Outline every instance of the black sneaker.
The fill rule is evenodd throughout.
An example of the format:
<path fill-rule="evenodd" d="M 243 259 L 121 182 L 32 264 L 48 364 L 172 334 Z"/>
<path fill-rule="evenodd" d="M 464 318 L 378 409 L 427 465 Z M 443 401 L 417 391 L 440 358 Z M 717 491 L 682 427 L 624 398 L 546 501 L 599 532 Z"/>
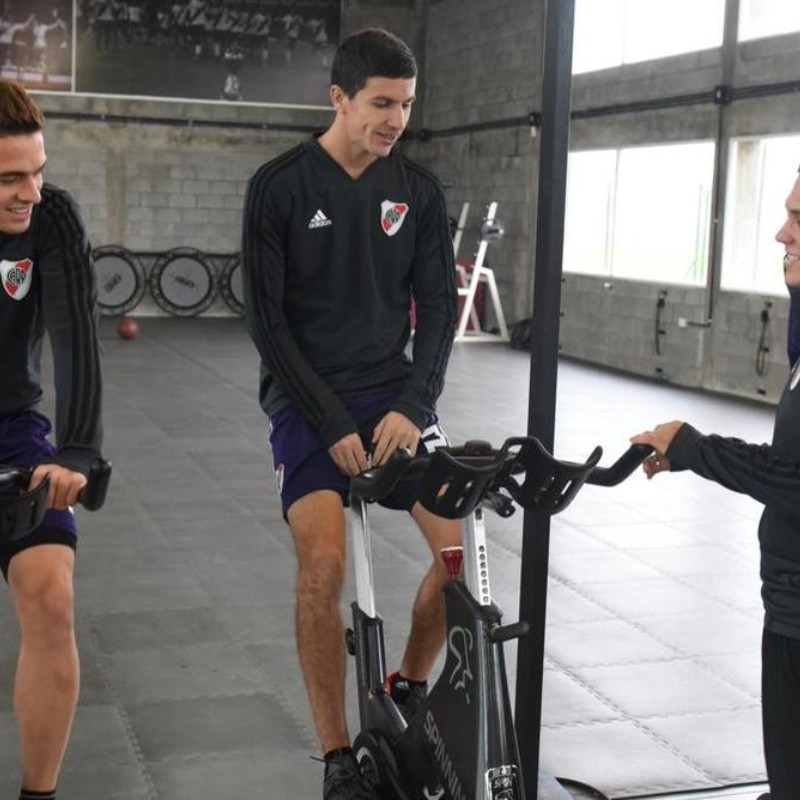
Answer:
<path fill-rule="evenodd" d="M 427 683 L 412 682 L 400 676 L 399 672 L 394 672 L 387 677 L 386 682 L 388 692 L 407 724 L 412 720 L 427 697 Z"/>
<path fill-rule="evenodd" d="M 378 800 L 378 796 L 370 786 L 362 779 L 358 765 L 352 753 L 347 752 L 333 757 L 326 762 L 323 789 L 323 800 Z"/>

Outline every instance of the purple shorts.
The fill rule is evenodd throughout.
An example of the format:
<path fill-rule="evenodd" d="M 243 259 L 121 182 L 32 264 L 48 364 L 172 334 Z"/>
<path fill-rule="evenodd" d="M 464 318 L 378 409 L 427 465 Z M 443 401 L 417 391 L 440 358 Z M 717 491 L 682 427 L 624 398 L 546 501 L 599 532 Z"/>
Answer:
<path fill-rule="evenodd" d="M 275 414 L 270 421 L 270 438 L 273 460 L 284 517 L 292 504 L 307 494 L 321 490 L 339 491 L 344 504 L 348 504 L 349 478 L 341 472 L 329 454 L 327 447 L 316 431 L 311 428 L 294 408 L 290 407 Z M 355 420 L 366 451 L 370 451 L 374 428 L 387 413 L 397 396 L 396 392 L 361 395 L 346 400 L 345 404 Z M 418 452 L 432 452 L 436 447 L 448 445 L 448 441 L 440 427 L 436 414 L 430 416 L 420 439 Z M 379 503 L 391 509 L 410 510 L 416 501 L 414 490 L 397 490 Z"/>
<path fill-rule="evenodd" d="M 24 411 L 0 416 L 0 463 L 29 468 L 51 461 L 55 451 L 48 438 L 51 432 L 51 425 L 47 418 L 37 411 Z M 63 544 L 75 549 L 77 544 L 77 527 L 73 513 L 65 510 L 47 510 L 40 526 L 28 536 L 11 543 L 0 542 L 0 568 L 6 580 L 10 559 L 19 552 L 35 545 L 56 543 Z"/>

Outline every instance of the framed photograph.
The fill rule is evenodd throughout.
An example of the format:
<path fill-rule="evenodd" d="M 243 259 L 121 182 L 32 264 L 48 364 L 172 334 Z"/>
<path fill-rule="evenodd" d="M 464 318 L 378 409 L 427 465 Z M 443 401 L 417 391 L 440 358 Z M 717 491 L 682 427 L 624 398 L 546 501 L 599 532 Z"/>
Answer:
<path fill-rule="evenodd" d="M 0 0 L 0 73 L 4 79 L 17 81 L 32 90 L 69 91 L 73 90 L 73 0 Z"/>
<path fill-rule="evenodd" d="M 94 94 L 315 106 L 327 106 L 331 57 L 339 39 L 341 20 L 341 0 L 77 0 L 75 92 Z"/>

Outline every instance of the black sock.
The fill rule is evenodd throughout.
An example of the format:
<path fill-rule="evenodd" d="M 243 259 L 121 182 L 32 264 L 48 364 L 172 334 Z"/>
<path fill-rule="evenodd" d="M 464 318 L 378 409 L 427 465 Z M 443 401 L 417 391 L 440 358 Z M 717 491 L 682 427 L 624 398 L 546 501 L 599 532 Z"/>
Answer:
<path fill-rule="evenodd" d="M 428 689 L 428 681 L 412 681 L 411 678 L 406 678 L 405 676 L 398 672 L 392 689 L 397 691 L 397 692 L 405 697 L 406 693 L 411 691 L 416 686 L 420 686 L 424 689 Z M 403 686 L 396 685 L 401 682 L 402 680 Z"/>
<path fill-rule="evenodd" d="M 19 800 L 55 800 L 56 792 L 55 787 L 53 790 L 44 792 L 29 790 L 23 787 L 20 791 Z"/>
<path fill-rule="evenodd" d="M 353 756 L 353 752 L 352 747 L 347 747 L 337 748 L 329 751 L 325 753 L 323 758 L 325 763 L 327 763 L 335 758 L 349 754 L 349 755 Z"/>

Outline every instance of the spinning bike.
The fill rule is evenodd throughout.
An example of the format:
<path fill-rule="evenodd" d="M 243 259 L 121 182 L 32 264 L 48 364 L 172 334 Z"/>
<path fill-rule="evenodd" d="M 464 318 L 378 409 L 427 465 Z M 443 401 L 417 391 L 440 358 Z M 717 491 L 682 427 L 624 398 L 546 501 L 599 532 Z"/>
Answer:
<path fill-rule="evenodd" d="M 0 542 L 12 542 L 23 538 L 31 533 L 40 525 L 45 514 L 49 484 L 48 477 L 33 490 L 28 490 L 32 469 L 0 464 Z M 79 502 L 88 510 L 95 511 L 104 504 L 111 473 L 111 463 L 98 458 L 91 466 L 86 487 L 82 490 Z"/>
<path fill-rule="evenodd" d="M 353 539 L 357 601 L 352 604 L 353 626 L 347 633 L 347 650 L 355 656 L 361 731 L 354 741 L 354 750 L 361 772 L 383 800 L 524 800 L 519 752 L 506 679 L 503 642 L 526 635 L 528 623 L 501 624 L 502 612 L 491 600 L 484 511 L 487 507 L 504 518 L 514 513 L 516 504 L 529 511 L 552 515 L 564 510 L 586 482 L 611 487 L 628 477 L 652 450 L 645 446 L 633 446 L 610 468 L 597 467 L 603 451 L 598 446 L 583 464 L 555 460 L 537 439 L 529 437 L 508 439 L 498 451 L 485 442 L 468 442 L 463 447 L 439 448 L 433 454 L 414 457 L 397 452 L 384 467 L 370 469 L 351 480 L 351 506 L 359 521 Z M 413 480 L 419 501 L 430 512 L 449 519 L 466 519 L 462 548 L 447 548 L 441 553 L 452 579 L 445 587 L 447 653 L 444 668 L 419 710 L 407 724 L 387 690 L 383 622 L 376 612 L 367 504 L 388 495 L 400 480 Z"/>

